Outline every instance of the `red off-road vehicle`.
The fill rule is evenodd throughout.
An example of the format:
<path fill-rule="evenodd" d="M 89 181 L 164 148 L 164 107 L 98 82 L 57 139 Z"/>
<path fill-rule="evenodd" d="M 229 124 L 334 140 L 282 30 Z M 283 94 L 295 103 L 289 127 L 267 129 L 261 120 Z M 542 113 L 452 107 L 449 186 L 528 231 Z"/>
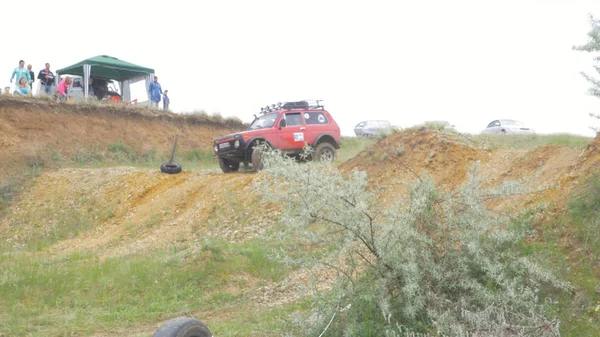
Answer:
<path fill-rule="evenodd" d="M 261 108 L 261 114 L 255 118 L 247 130 L 221 137 L 214 141 L 214 150 L 221 169 L 225 173 L 238 171 L 241 163 L 247 168 L 250 162 L 254 168 L 258 170 L 262 167 L 260 151 L 253 151 L 258 144 L 265 144 L 270 148 L 278 149 L 289 155 L 299 155 L 307 144 L 313 148 L 313 160 L 333 161 L 335 157 L 335 152 L 340 146 L 341 135 L 339 127 L 331 116 L 318 101 L 300 101 L 298 102 L 288 102 Z"/>

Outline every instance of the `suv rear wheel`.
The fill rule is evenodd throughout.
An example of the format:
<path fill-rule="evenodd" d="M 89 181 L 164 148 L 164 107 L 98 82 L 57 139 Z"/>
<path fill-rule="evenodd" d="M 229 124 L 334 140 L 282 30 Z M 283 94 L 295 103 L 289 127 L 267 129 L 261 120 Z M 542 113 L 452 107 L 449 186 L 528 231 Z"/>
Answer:
<path fill-rule="evenodd" d="M 315 148 L 313 153 L 312 158 L 314 161 L 318 161 L 333 162 L 335 158 L 335 150 L 334 146 L 329 143 L 325 142 L 318 144 Z"/>
<path fill-rule="evenodd" d="M 239 170 L 240 163 L 232 161 L 219 157 L 218 162 L 219 160 L 219 165 L 222 171 L 225 173 L 235 172 Z"/>

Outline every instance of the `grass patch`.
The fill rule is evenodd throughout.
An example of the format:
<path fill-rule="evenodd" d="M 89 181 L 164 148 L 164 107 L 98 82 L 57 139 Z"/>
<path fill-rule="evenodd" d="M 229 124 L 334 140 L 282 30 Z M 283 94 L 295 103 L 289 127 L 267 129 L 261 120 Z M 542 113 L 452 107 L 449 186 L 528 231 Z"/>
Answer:
<path fill-rule="evenodd" d="M 492 149 L 527 150 L 542 146 L 562 146 L 574 148 L 587 146 L 594 138 L 568 134 L 555 134 L 543 135 L 539 134 L 531 135 L 478 135 L 472 136 L 461 134 L 460 137 L 465 139 L 474 146 Z"/>
<path fill-rule="evenodd" d="M 571 223 L 577 227 L 577 239 L 581 244 L 580 248 L 588 255 L 593 256 L 600 256 L 600 173 L 595 173 L 592 177 L 588 178 L 583 188 L 578 194 L 574 196 L 568 204 L 568 209 L 571 216 Z"/>
<path fill-rule="evenodd" d="M 600 268 L 600 207 L 600 174 L 596 173 L 587 180 L 579 191 L 572 195 L 565 211 L 562 215 L 553 217 L 546 223 L 539 224 L 539 238 L 524 248 L 533 252 L 547 256 L 549 266 L 558 271 L 571 282 L 575 289 L 572 293 L 555 294 L 547 292 L 546 297 L 559 304 L 556 314 L 561 321 L 561 332 L 564 337 L 596 336 L 600 335 Z"/>
<path fill-rule="evenodd" d="M 242 306 L 249 303 L 253 293 L 247 291 L 262 284 L 281 280 L 288 270 L 269 259 L 269 245 L 264 242 L 253 242 L 241 244 L 232 244 L 220 241 L 206 241 L 199 246 L 182 251 L 174 249 L 151 254 L 107 259 L 102 261 L 90 253 L 75 253 L 59 259 L 37 254 L 0 254 L 0 312 L 0 327 L 7 336 L 22 336 L 30 334 L 49 336 L 84 335 L 119 327 L 132 326 L 163 320 L 179 313 L 210 310 L 217 312 L 222 308 Z M 261 313 L 254 316 L 257 325 L 262 325 Z"/>
<path fill-rule="evenodd" d="M 352 158 L 365 149 L 375 144 L 379 140 L 375 138 L 357 137 L 342 137 L 340 149 L 337 150 L 335 161 L 337 163 L 342 163 Z"/>
<path fill-rule="evenodd" d="M 22 187 L 26 184 L 31 183 L 34 178 L 38 176 L 41 172 L 42 168 L 38 166 L 31 166 L 33 167 L 28 167 L 19 175 L 8 176 L 4 180 L 0 182 L 0 216 L 4 215 L 8 210 L 13 201 L 17 196 Z"/>
<path fill-rule="evenodd" d="M 51 149 L 37 149 L 35 154 L 36 158 L 39 157 L 44 167 L 53 168 L 66 168 L 70 167 L 85 168 L 102 168 L 120 166 L 128 166 L 140 168 L 155 168 L 158 170 L 161 164 L 168 161 L 170 157 L 170 151 L 162 153 L 155 148 L 151 148 L 144 152 L 138 151 L 132 146 L 121 141 L 108 144 L 105 149 L 98 145 L 87 147 L 79 146 L 75 152 L 67 154 Z M 184 170 L 205 169 L 213 169 L 218 168 L 218 163 L 213 157 L 213 152 L 197 149 L 193 149 L 185 151 L 176 151 L 174 161 L 182 165 Z M 4 190 L 9 193 L 9 186 L 0 186 L 0 194 Z M 33 156 L 29 155 L 24 159 L 29 161 Z"/>

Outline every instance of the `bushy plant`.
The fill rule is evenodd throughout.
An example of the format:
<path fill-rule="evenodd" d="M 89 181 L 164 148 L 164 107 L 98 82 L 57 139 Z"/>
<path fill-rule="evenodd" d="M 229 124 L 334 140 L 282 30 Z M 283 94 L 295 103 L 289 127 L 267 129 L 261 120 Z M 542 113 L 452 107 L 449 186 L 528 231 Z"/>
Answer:
<path fill-rule="evenodd" d="M 484 191 L 477 167 L 472 168 L 464 185 L 457 191 L 445 192 L 436 188 L 432 180 L 426 177 L 418 177 L 409 194 L 401 200 L 385 205 L 380 203 L 364 172 L 355 171 L 346 175 L 329 164 L 311 162 L 302 164 L 272 151 L 265 154 L 264 179 L 258 179 L 257 187 L 265 199 L 283 204 L 284 237 L 297 239 L 299 244 L 280 254 L 282 261 L 303 266 L 314 273 L 312 288 L 314 297 L 312 311 L 307 314 L 295 313 L 291 318 L 293 331 L 303 336 L 316 336 L 328 329 L 327 336 L 519 336 L 559 336 L 559 322 L 550 318 L 549 307 L 539 296 L 541 287 L 569 290 L 570 286 L 539 266 L 531 257 L 522 255 L 519 246 L 528 233 L 524 216 L 512 221 L 487 209 L 484 200 L 518 192 L 513 184 L 491 191 Z M 329 280 L 323 266 L 335 271 L 335 277 Z M 304 247 L 311 247 L 310 253 L 302 254 Z"/>

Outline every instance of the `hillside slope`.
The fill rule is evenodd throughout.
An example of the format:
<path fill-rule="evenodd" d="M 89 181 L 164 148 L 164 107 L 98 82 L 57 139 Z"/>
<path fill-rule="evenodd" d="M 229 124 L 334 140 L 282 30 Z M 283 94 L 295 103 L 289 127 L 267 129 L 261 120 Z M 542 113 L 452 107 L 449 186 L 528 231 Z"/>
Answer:
<path fill-rule="evenodd" d="M 140 108 L 116 108 L 109 105 L 60 104 L 46 100 L 34 99 L 27 100 L 0 96 L 0 180 L 5 175 L 19 171 L 19 167 L 29 165 L 40 157 L 69 157 L 83 149 L 106 149 L 109 144 L 121 143 L 131 147 L 138 153 L 145 153 L 153 149 L 161 153 L 168 152 L 172 146 L 175 135 L 179 135 L 178 150 L 185 151 L 196 149 L 212 151 L 212 141 L 218 136 L 243 129 L 244 125 L 240 122 L 199 115 L 179 115 L 163 111 Z"/>

